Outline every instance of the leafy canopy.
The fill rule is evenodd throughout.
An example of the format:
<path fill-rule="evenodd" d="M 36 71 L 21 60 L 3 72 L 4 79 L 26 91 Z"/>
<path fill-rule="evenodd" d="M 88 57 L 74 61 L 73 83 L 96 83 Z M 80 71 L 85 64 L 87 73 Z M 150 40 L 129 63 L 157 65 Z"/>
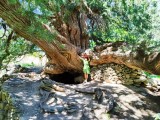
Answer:
<path fill-rule="evenodd" d="M 37 22 L 38 23 L 44 23 L 50 25 L 51 21 L 51 18 L 53 18 L 60 14 L 60 18 L 63 22 L 67 23 L 69 20 L 69 16 L 74 13 L 75 9 L 78 9 L 82 13 L 87 14 L 88 18 L 86 21 L 88 26 L 87 32 L 90 36 L 90 40 L 93 45 L 99 45 L 105 42 L 125 41 L 133 45 L 132 49 L 139 47 L 143 47 L 149 52 L 156 49 L 158 51 L 159 51 L 158 47 L 160 42 L 159 41 L 159 37 L 157 36 L 158 32 L 159 20 L 155 18 L 159 18 L 158 8 L 158 4 L 159 4 L 158 0 L 119 0 L 18 0 L 9 0 L 10 4 L 14 4 L 19 3 L 21 7 L 19 9 L 23 14 L 28 16 L 28 17 L 33 23 Z M 29 30 L 32 33 L 37 33 L 40 37 L 45 39 L 50 40 L 55 37 L 48 33 L 41 30 L 40 26 L 35 25 L 37 24 L 33 24 L 32 25 Z M 51 27 L 54 29 L 54 26 Z M 55 32 L 56 34 L 56 29 Z"/>
<path fill-rule="evenodd" d="M 27 41 L 23 38 L 17 35 L 13 32 L 11 28 L 9 28 L 6 24 L 5 27 L 0 27 L 0 69 L 4 69 L 8 64 L 10 62 L 17 58 L 17 57 L 28 53 L 32 53 L 36 51 L 37 51 L 37 47 L 33 44 L 31 42 Z M 4 22 L 1 18 L 0 21 L 1 26 L 3 24 L 4 26 Z"/>

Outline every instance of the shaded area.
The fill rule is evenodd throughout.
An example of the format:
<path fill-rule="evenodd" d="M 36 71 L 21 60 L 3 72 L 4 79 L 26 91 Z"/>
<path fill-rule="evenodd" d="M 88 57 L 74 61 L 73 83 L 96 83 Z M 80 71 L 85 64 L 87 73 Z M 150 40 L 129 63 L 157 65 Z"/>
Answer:
<path fill-rule="evenodd" d="M 47 99 L 43 103 L 42 98 L 40 95 L 40 86 L 44 80 L 41 80 L 38 74 L 35 74 L 34 77 L 28 77 L 28 74 L 20 74 L 18 73 L 16 77 L 16 75 L 12 78 L 5 82 L 3 88 L 10 93 L 11 96 L 14 100 L 14 104 L 20 114 L 20 119 L 27 120 L 31 119 L 34 120 L 51 120 L 55 119 L 56 120 L 60 119 L 69 120 L 80 120 L 81 118 L 85 119 L 84 116 L 91 116 L 92 119 L 99 117 L 107 116 L 107 113 L 110 117 L 110 120 L 117 120 L 121 119 L 132 120 L 149 120 L 153 119 L 153 116 L 160 111 L 159 100 L 160 96 L 149 91 L 146 88 L 133 86 L 125 86 L 116 84 L 112 84 L 102 83 L 99 81 L 92 81 L 87 83 L 79 84 L 74 84 L 75 76 L 68 76 L 71 74 L 66 74 L 58 77 L 64 80 L 64 79 L 68 80 L 72 78 L 74 82 L 70 84 L 66 83 L 55 82 L 52 80 L 45 78 L 45 80 L 48 80 L 52 82 L 56 85 L 64 88 L 64 92 L 56 91 L 59 89 L 52 89 L 51 91 L 47 91 L 43 90 L 44 95 L 50 94 Z M 94 88 L 100 88 L 109 95 L 112 95 L 116 101 L 117 105 L 115 108 L 108 113 L 102 109 L 103 105 L 96 107 L 94 105 L 95 95 L 91 94 Z M 42 107 L 48 107 L 45 105 L 49 105 L 53 111 L 52 113 L 41 109 L 40 104 L 41 103 Z M 48 97 L 44 96 L 44 99 Z M 79 73 L 77 76 L 79 77 Z M 46 109 L 48 110 L 50 111 L 50 109 Z M 56 86 L 51 86 L 54 87 Z"/>
<path fill-rule="evenodd" d="M 50 76 L 50 79 L 54 80 L 54 81 L 66 84 L 79 84 L 83 82 L 83 77 L 81 73 L 75 73 L 65 72 L 61 74 L 57 74 L 51 75 L 53 74 L 48 75 Z"/>
<path fill-rule="evenodd" d="M 111 118 L 115 118 L 112 120 L 117 120 L 126 118 L 126 120 L 140 120 L 138 119 L 145 120 L 150 120 L 154 119 L 153 116 L 157 113 L 159 113 L 160 109 L 159 103 L 160 95 L 159 93 L 159 97 L 157 92 L 157 94 L 152 92 L 147 89 L 140 86 L 130 86 L 132 85 L 126 86 L 120 85 L 116 85 L 118 89 L 112 88 L 110 88 L 110 92 L 113 94 L 116 99 L 118 104 L 118 107 L 115 109 L 109 112 Z M 108 88 L 107 86 L 112 86 L 108 84 L 109 85 L 101 85 L 104 89 Z"/>
<path fill-rule="evenodd" d="M 30 79 L 24 78 L 26 79 L 20 78 L 12 78 L 10 79 L 4 83 L 3 88 L 4 89 L 9 92 L 10 95 L 13 101 L 13 103 L 17 111 L 20 116 L 20 120 L 38 119 L 39 115 L 40 117 L 39 101 L 40 101 L 38 93 L 38 89 L 40 82 L 41 81 L 33 81 Z"/>

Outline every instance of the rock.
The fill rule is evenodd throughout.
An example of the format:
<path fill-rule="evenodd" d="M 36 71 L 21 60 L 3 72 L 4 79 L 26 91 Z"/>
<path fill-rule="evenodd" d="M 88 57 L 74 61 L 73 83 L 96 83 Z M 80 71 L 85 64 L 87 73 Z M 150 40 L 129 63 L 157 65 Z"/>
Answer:
<path fill-rule="evenodd" d="M 82 116 L 80 120 L 98 120 L 94 114 L 91 110 L 90 108 L 84 108 L 82 112 Z"/>
<path fill-rule="evenodd" d="M 147 96 L 147 94 L 143 92 L 141 93 L 143 96 Z"/>
<path fill-rule="evenodd" d="M 142 83 L 147 81 L 147 79 L 134 79 L 134 82 L 137 83 Z"/>
<path fill-rule="evenodd" d="M 117 98 L 119 96 L 117 94 L 113 94 L 113 97 Z"/>
<path fill-rule="evenodd" d="M 148 79 L 148 84 L 146 85 L 150 85 L 154 87 L 157 87 L 159 83 L 158 84 L 158 80 L 154 78 L 150 79 Z"/>
<path fill-rule="evenodd" d="M 82 83 L 84 79 L 84 77 L 82 76 L 77 76 L 79 77 L 75 77 L 74 80 L 76 83 Z"/>
<path fill-rule="evenodd" d="M 55 102 L 55 98 L 50 98 L 47 102 L 46 100 L 46 104 L 49 105 Z"/>
<path fill-rule="evenodd" d="M 139 79 L 143 81 L 147 80 L 146 79 L 146 77 L 144 76 L 140 76 Z"/>
<path fill-rule="evenodd" d="M 126 116 L 129 114 L 127 112 L 123 112 L 123 115 Z"/>
<path fill-rule="evenodd" d="M 129 85 L 133 84 L 133 80 L 131 79 L 125 79 L 124 82 L 124 84 Z"/>
<path fill-rule="evenodd" d="M 97 103 L 98 108 L 104 108 L 106 112 L 108 112 L 114 108 L 116 103 L 114 97 L 109 93 L 106 92 L 108 91 L 104 92 L 99 88 L 96 88 L 95 91 L 95 100 L 98 101 L 98 105 Z M 101 105 L 105 105 L 105 107 L 103 106 Z"/>
<path fill-rule="evenodd" d="M 64 107 L 61 105 L 56 105 L 54 106 L 47 106 L 43 107 L 43 112 L 52 113 L 54 113 L 59 112 L 57 113 L 64 111 Z"/>
<path fill-rule="evenodd" d="M 55 90 L 60 92 L 64 92 L 65 91 L 63 87 L 57 86 L 59 85 L 54 84 L 53 86 L 52 84 L 52 88 Z"/>
<path fill-rule="evenodd" d="M 122 81 L 119 80 L 115 83 L 119 84 L 122 84 Z"/>
<path fill-rule="evenodd" d="M 127 74 L 124 76 L 128 79 L 131 77 L 129 76 L 131 75 Z"/>
<path fill-rule="evenodd" d="M 102 118 L 102 114 L 106 113 L 106 110 L 104 109 L 95 109 L 94 112 L 95 116 L 100 120 Z"/>
<path fill-rule="evenodd" d="M 103 97 L 103 91 L 99 88 L 97 88 L 94 90 L 95 94 L 95 99 L 99 102 L 97 103 L 102 103 Z"/>
<path fill-rule="evenodd" d="M 111 118 L 111 120 L 124 119 L 150 119 L 153 113 L 159 110 L 158 102 L 156 105 L 152 104 L 156 102 L 154 101 L 151 102 L 149 97 L 147 91 L 140 88 L 135 87 L 135 89 L 121 85 L 105 84 L 95 81 L 90 82 L 89 84 L 73 85 L 58 84 L 53 81 L 48 79 L 44 82 L 38 80 L 36 82 L 29 78 L 26 80 L 22 79 L 14 80 L 9 79 L 8 83 L 12 81 L 12 84 L 5 84 L 9 86 L 5 90 L 9 90 L 12 95 L 19 96 L 15 100 L 16 105 L 18 109 L 21 113 L 20 117 L 27 120 L 30 119 L 36 119 L 57 120 L 61 119 L 70 120 L 106 120 Z M 61 87 L 61 86 L 65 89 L 64 93 L 55 91 L 53 94 L 51 91 L 46 91 L 40 88 L 39 89 L 40 83 L 44 84 L 50 87 L 55 84 Z M 91 91 L 88 93 L 84 92 L 86 93 L 75 91 L 79 88 L 84 90 Z M 39 103 L 42 102 L 44 103 L 42 105 L 44 113 L 39 110 Z M 144 107 L 144 103 L 154 105 L 154 107 L 155 108 L 147 107 L 149 108 Z M 20 84 L 17 85 L 17 81 L 22 82 L 22 86 L 16 87 Z M 143 93 L 141 92 L 147 93 L 147 97 L 139 93 Z M 97 95 L 97 99 L 94 99 L 95 91 Z M 103 98 L 101 102 L 98 103 L 98 100 Z M 137 114 L 137 118 L 131 117 Z M 138 93 L 137 89 L 141 90 Z M 137 109 L 136 107 L 141 108 L 143 109 Z M 92 91 L 88 89 L 94 89 Z M 119 105 L 119 108 L 115 107 Z M 154 98 L 156 96 L 151 96 Z M 99 88 L 97 89 L 95 90 L 95 88 Z M 145 116 L 148 115 L 149 117 Z M 35 116 L 35 118 L 32 117 Z"/>
<path fill-rule="evenodd" d="M 129 68 L 124 65 L 120 65 L 112 63 L 110 64 L 106 64 L 108 65 L 102 64 L 104 65 L 98 65 L 98 69 L 91 69 L 91 75 L 93 79 L 98 80 L 96 79 L 103 81 L 105 81 L 109 83 L 125 84 L 130 85 L 135 83 L 138 84 L 146 82 L 147 77 L 146 76 L 142 71 Z M 135 79 L 137 80 L 134 80 Z"/>
<path fill-rule="evenodd" d="M 143 107 L 144 103 L 142 101 L 138 101 L 135 103 L 135 107 L 139 109 Z"/>
<path fill-rule="evenodd" d="M 65 104 L 65 109 L 67 112 L 68 113 L 72 113 L 78 111 L 79 108 L 76 102 L 74 102 L 70 101 L 72 102 L 67 102 L 66 106 Z"/>

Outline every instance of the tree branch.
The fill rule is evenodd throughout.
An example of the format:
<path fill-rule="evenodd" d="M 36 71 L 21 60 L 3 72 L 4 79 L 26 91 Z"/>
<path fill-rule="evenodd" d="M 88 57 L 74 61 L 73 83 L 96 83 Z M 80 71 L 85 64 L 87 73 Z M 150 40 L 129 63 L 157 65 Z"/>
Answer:
<path fill-rule="evenodd" d="M 95 66 L 99 64 L 111 63 L 112 62 L 119 64 L 123 64 L 131 68 L 136 69 L 141 69 L 148 72 L 155 74 L 160 75 L 160 53 L 158 52 L 154 52 L 150 54 L 142 54 L 144 53 L 144 49 L 143 51 L 139 50 L 133 51 L 129 50 L 127 51 L 122 48 L 127 47 L 129 46 L 124 42 L 117 42 L 115 43 L 107 43 L 102 46 L 99 46 L 95 47 L 95 51 L 92 56 L 93 56 L 93 58 L 90 63 L 91 63 L 91 65 Z"/>

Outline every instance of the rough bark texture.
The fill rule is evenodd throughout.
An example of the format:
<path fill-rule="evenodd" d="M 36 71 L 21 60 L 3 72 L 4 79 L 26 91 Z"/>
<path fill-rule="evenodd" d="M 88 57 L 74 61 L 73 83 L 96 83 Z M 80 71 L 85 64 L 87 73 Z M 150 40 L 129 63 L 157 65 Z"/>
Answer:
<path fill-rule="evenodd" d="M 62 73 L 67 71 L 82 72 L 83 65 L 78 55 L 78 50 L 84 50 L 88 48 L 88 44 L 89 36 L 85 33 L 86 26 L 85 21 L 87 16 L 83 13 L 81 13 L 77 10 L 69 17 L 67 22 L 62 21 L 60 15 L 64 13 L 57 14 L 51 24 L 56 29 L 52 30 L 49 26 L 39 23 L 35 23 L 38 26 L 43 26 L 40 27 L 52 35 L 56 32 L 58 33 L 52 42 L 48 42 L 40 37 L 37 33 L 31 33 L 28 31 L 30 27 L 35 22 L 33 21 L 31 22 L 26 15 L 22 15 L 18 9 L 20 6 L 19 4 L 13 5 L 9 4 L 6 0 L 0 0 L 0 15 L 15 32 L 21 36 L 39 46 L 43 50 L 45 51 L 49 59 L 49 61 L 46 66 L 45 71 L 46 73 L 57 74 Z M 142 69 L 149 72 L 160 75 L 160 53 L 154 53 L 149 55 L 145 55 L 143 51 L 139 51 L 133 52 L 128 51 L 126 52 L 119 48 L 125 45 L 122 43 L 111 43 L 98 47 L 97 46 L 92 54 L 93 58 L 90 64 L 95 66 L 99 64 L 109 63 L 114 62 L 114 63 L 123 64 L 129 67 L 138 69 Z M 63 45 L 63 47 L 60 46 Z"/>
<path fill-rule="evenodd" d="M 109 63 L 114 62 L 112 63 L 123 64 L 131 68 L 137 69 L 141 69 L 145 71 L 147 71 L 154 74 L 160 75 L 160 53 L 156 52 L 152 53 L 148 55 L 147 56 L 143 50 L 138 50 L 133 52 L 130 50 L 131 51 L 126 51 L 122 48 L 125 47 L 127 47 L 127 44 L 123 42 L 118 42 L 114 43 L 107 43 L 102 46 L 97 46 L 94 53 L 92 53 L 93 59 L 91 62 L 91 65 L 95 66 L 99 64 Z"/>
<path fill-rule="evenodd" d="M 53 74 L 57 74 L 62 73 L 65 71 L 72 71 L 81 72 L 82 70 L 82 66 L 83 66 L 78 56 L 77 51 L 77 46 L 83 49 L 87 49 L 87 40 L 89 40 L 81 36 L 82 32 L 80 28 L 78 23 L 76 25 L 76 22 L 80 19 L 77 19 L 73 14 L 72 18 L 74 18 L 70 21 L 74 23 L 70 25 L 72 26 L 66 24 L 61 21 L 60 20 L 58 14 L 56 19 L 56 23 L 52 22 L 52 24 L 55 24 L 55 27 L 59 33 L 56 37 L 52 42 L 48 42 L 37 35 L 38 34 L 31 33 L 27 30 L 29 30 L 31 25 L 31 21 L 25 16 L 18 12 L 18 8 L 20 7 L 18 4 L 14 5 L 9 4 L 6 0 L 1 0 L 0 3 L 0 15 L 15 32 L 21 36 L 37 45 L 43 50 L 45 51 L 49 59 L 49 61 L 46 66 L 45 72 Z M 48 26 L 40 23 L 36 26 L 43 26 L 42 28 L 47 31 L 51 33 L 49 34 L 54 34 L 54 31 Z M 83 43 L 79 40 L 83 40 L 84 39 Z M 59 46 L 63 44 L 63 47 Z"/>

